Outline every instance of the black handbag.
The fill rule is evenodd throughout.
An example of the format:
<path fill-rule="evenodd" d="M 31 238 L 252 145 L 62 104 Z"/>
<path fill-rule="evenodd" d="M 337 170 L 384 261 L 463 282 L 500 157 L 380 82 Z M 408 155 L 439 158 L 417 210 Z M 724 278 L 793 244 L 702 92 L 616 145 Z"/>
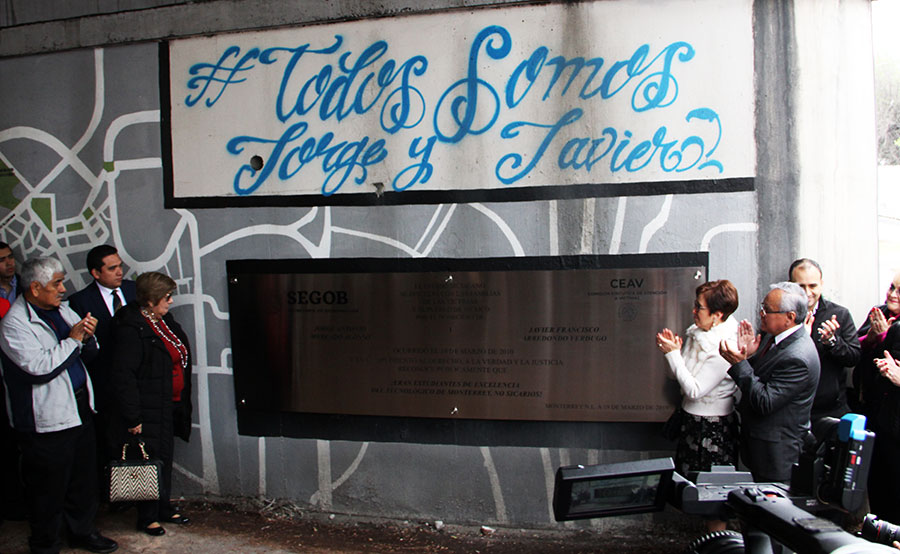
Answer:
<path fill-rule="evenodd" d="M 162 473 L 162 462 L 157 459 L 151 459 L 148 455 L 143 441 L 139 440 L 137 444 L 141 453 L 141 459 L 132 461 L 127 460 L 128 441 L 123 444 L 121 460 L 112 460 L 107 467 L 109 482 L 109 502 L 158 500 L 160 492 L 160 481 Z"/>

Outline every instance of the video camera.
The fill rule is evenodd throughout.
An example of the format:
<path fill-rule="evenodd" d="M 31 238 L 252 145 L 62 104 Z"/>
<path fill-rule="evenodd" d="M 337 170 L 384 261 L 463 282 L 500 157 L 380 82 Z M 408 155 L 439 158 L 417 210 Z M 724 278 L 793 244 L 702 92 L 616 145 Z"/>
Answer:
<path fill-rule="evenodd" d="M 590 466 L 564 466 L 557 470 L 553 501 L 554 514 L 557 521 L 616 516 L 661 511 L 667 502 L 684 513 L 726 520 L 737 516 L 742 524 L 742 535 L 731 532 L 713 533 L 693 542 L 693 551 L 711 554 L 729 552 L 772 553 L 771 538 L 795 552 L 843 554 L 869 552 L 899 552 L 881 541 L 900 532 L 890 524 L 879 534 L 862 535 L 876 543 L 847 533 L 825 516 L 835 518 L 860 508 L 864 500 L 874 434 L 865 430 L 865 416 L 847 413 L 842 419 L 824 418 L 818 422 L 793 469 L 790 487 L 781 483 L 756 483 L 749 472 L 736 471 L 732 466 L 714 466 L 710 472 L 693 472 L 685 478 L 676 472 L 671 458 L 666 458 Z"/>

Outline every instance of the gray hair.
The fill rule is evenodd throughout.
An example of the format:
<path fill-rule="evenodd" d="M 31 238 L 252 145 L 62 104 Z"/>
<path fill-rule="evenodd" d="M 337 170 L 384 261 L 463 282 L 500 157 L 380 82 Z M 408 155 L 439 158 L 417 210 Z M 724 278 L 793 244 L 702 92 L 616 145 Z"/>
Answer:
<path fill-rule="evenodd" d="M 785 312 L 791 311 L 796 313 L 795 324 L 803 323 L 808 311 L 808 299 L 806 294 L 802 287 L 795 283 L 784 281 L 770 285 L 770 290 L 782 290 L 781 300 L 779 309 Z"/>
<path fill-rule="evenodd" d="M 62 263 L 54 257 L 39 257 L 28 260 L 21 267 L 20 275 L 22 280 L 22 286 L 27 289 L 33 281 L 39 282 L 42 286 L 46 286 L 53 278 L 56 273 L 65 273 Z"/>

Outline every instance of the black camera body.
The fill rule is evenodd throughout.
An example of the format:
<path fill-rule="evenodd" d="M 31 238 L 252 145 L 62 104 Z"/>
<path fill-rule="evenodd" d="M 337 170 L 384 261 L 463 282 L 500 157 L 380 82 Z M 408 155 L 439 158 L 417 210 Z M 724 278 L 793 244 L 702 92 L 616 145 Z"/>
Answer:
<path fill-rule="evenodd" d="M 846 532 L 833 522 L 820 516 L 835 516 L 860 509 L 864 498 L 874 434 L 865 430 L 865 417 L 850 413 L 840 420 L 826 418 L 817 424 L 815 431 L 821 440 L 810 439 L 792 473 L 791 486 L 780 483 L 756 483 L 749 472 L 737 471 L 731 466 L 715 466 L 711 471 L 692 473 L 686 477 L 675 473 L 673 459 L 667 458 L 591 466 L 571 466 L 558 468 L 553 503 L 555 518 L 559 521 L 661 511 L 667 503 L 687 514 L 725 519 L 738 518 L 742 521 L 744 550 L 756 554 L 773 552 L 771 539 L 798 553 L 898 552 L 892 548 L 871 542 Z"/>

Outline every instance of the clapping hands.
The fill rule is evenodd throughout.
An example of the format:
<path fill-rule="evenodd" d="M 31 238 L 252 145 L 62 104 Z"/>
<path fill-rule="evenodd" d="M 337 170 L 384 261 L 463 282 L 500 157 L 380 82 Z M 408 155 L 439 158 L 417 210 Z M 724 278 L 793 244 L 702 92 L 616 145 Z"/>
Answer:
<path fill-rule="evenodd" d="M 881 310 L 877 307 L 874 307 L 870 310 L 868 318 L 870 323 L 870 327 L 865 339 L 867 343 L 876 343 L 884 332 L 885 333 L 894 322 L 897 316 L 886 318 Z"/>
<path fill-rule="evenodd" d="M 754 354 L 758 348 L 761 339 L 760 335 L 756 335 L 751 324 L 747 320 L 743 320 L 738 324 L 737 344 L 733 345 L 726 340 L 721 341 L 719 349 L 720 355 L 727 361 L 732 364 L 738 363 L 746 359 Z"/>
<path fill-rule="evenodd" d="M 683 342 L 681 338 L 673 333 L 670 329 L 666 328 L 656 335 L 657 342 L 657 346 L 662 353 L 667 353 L 681 349 Z"/>
<path fill-rule="evenodd" d="M 841 327 L 837 319 L 836 315 L 832 315 L 831 319 L 824 321 L 818 329 L 819 339 L 821 343 L 828 343 L 835 339 L 836 335 L 836 331 Z"/>
<path fill-rule="evenodd" d="M 900 386 L 900 365 L 891 355 L 888 351 L 884 351 L 884 358 L 878 358 L 874 360 L 875 364 L 881 375 L 887 378 L 896 386 Z"/>

